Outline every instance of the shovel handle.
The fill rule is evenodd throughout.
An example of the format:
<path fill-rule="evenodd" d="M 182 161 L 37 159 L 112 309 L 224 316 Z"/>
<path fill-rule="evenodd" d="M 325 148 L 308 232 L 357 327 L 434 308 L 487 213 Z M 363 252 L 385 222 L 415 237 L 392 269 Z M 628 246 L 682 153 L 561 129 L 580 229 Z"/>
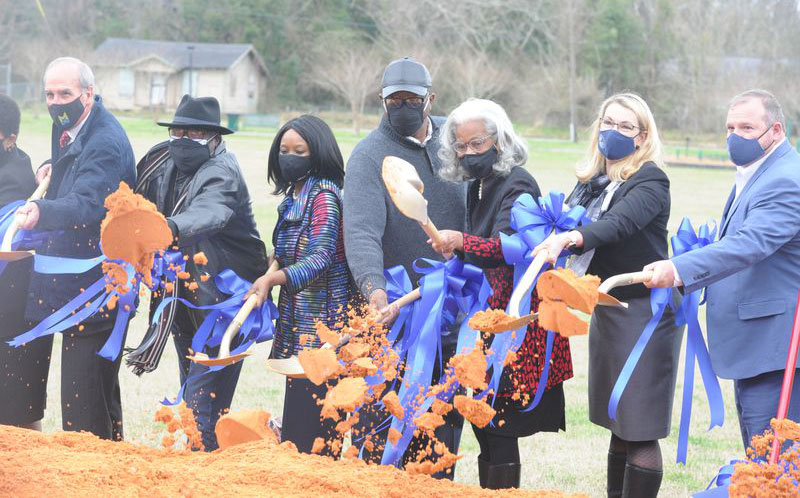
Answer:
<path fill-rule="evenodd" d="M 420 298 L 420 289 L 418 286 L 417 288 L 408 293 L 391 303 L 392 305 L 396 305 L 400 308 L 409 304 Z"/>
<path fill-rule="evenodd" d="M 653 277 L 653 273 L 650 269 L 645 271 L 641 271 L 616 275 L 608 278 L 598 287 L 598 291 L 602 293 L 607 293 L 612 289 L 621 286 L 625 286 L 649 281 Z"/>
<path fill-rule="evenodd" d="M 256 295 L 251 295 L 245 302 L 241 309 L 236 314 L 222 336 L 218 358 L 225 358 L 230 356 L 230 345 L 233 338 L 239 330 L 248 316 L 256 305 L 258 299 Z"/>
<path fill-rule="evenodd" d="M 425 223 L 419 223 L 424 231 L 431 239 L 434 242 L 438 245 L 440 245 L 444 242 L 438 230 L 430 219 Z"/>
<path fill-rule="evenodd" d="M 521 306 L 521 302 L 527 290 L 531 288 L 535 279 L 539 272 L 546 262 L 548 254 L 547 251 L 540 251 L 534 258 L 516 286 L 513 290 L 510 300 L 509 315 L 515 317 L 519 317 L 519 310 Z"/>
<path fill-rule="evenodd" d="M 41 182 L 35 190 L 27 200 L 30 201 L 37 200 L 42 198 L 46 192 L 49 186 L 51 176 L 48 174 Z"/>
<path fill-rule="evenodd" d="M 798 349 L 800 349 L 800 294 L 799 292 L 795 313 L 784 375 L 779 400 L 778 410 L 776 415 L 776 419 L 781 420 L 785 419 L 788 413 L 797 361 L 798 353 Z M 772 464 L 776 464 L 780 454 L 780 442 L 778 438 L 774 438 L 769 461 Z"/>

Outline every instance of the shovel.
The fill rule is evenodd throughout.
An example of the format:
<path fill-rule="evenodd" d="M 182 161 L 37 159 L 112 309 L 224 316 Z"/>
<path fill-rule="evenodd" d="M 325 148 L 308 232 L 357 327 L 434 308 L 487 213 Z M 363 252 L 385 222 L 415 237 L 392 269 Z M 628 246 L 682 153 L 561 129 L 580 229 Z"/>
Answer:
<path fill-rule="evenodd" d="M 790 345 L 787 356 L 787 360 L 779 400 L 778 410 L 776 416 L 777 421 L 785 419 L 788 413 L 797 361 L 798 353 L 798 349 L 800 349 L 800 293 L 799 293 L 790 339 Z M 769 464 L 777 464 L 780 455 L 781 441 L 776 437 L 773 442 L 772 449 L 769 460 Z"/>
<path fill-rule="evenodd" d="M 543 265 L 546 257 L 546 252 L 540 252 L 534 259 L 513 291 L 510 301 L 513 305 L 509 310 L 509 319 L 482 331 L 496 334 L 516 330 L 529 324 L 537 319 L 538 313 L 532 313 L 518 317 L 519 309 L 524 291 L 532 285 L 533 280 Z M 645 282 L 652 278 L 652 271 L 623 274 L 609 278 L 598 287 L 598 305 L 627 308 L 628 304 L 620 301 L 607 293 L 615 287 Z M 575 310 L 575 314 L 585 315 Z M 570 313 L 574 311 L 569 309 Z"/>
<path fill-rule="evenodd" d="M 293 379 L 307 379 L 305 372 L 296 355 L 288 358 L 278 359 L 271 358 L 267 360 L 267 366 L 269 370 Z M 337 348 L 345 345 L 350 342 L 351 336 L 346 334 L 342 338 L 337 346 Z M 327 342 L 320 347 L 323 349 L 334 347 Z"/>
<path fill-rule="evenodd" d="M 187 355 L 187 358 L 196 363 L 207 366 L 227 366 L 235 363 L 243 359 L 252 354 L 250 350 L 245 351 L 235 355 L 230 355 L 230 350 L 231 342 L 238 332 L 246 319 L 256 305 L 258 299 L 256 295 L 251 295 L 234 317 L 226 329 L 221 339 L 218 356 L 214 358 L 200 352 L 193 355 Z M 279 263 L 275 259 L 270 266 L 267 273 L 271 273 L 279 269 Z"/>
<path fill-rule="evenodd" d="M 414 166 L 404 160 L 394 156 L 386 156 L 383 161 L 382 170 L 382 177 L 388 192 L 394 204 L 402 214 L 417 221 L 428 236 L 438 244 L 443 243 L 440 234 L 428 216 L 427 209 L 427 201 L 423 196 L 424 186 Z"/>
<path fill-rule="evenodd" d="M 2 242 L 0 245 L 0 252 L 12 252 L 11 248 L 14 237 L 27 217 L 15 214 L 14 219 L 4 235 Z M 41 199 L 48 189 L 50 181 L 50 175 L 47 175 L 41 182 L 36 189 L 27 200 L 30 201 Z M 28 254 L 27 252 L 23 251 L 23 253 Z"/>

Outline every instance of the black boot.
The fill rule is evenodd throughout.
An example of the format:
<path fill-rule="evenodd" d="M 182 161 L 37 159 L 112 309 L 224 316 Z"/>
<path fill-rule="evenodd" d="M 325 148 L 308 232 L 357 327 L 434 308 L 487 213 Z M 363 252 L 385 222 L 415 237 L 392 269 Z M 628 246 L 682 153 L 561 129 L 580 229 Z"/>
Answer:
<path fill-rule="evenodd" d="M 491 489 L 519 488 L 521 472 L 521 464 L 517 463 L 508 463 L 497 465 L 489 465 L 486 480 L 486 488 Z"/>
<path fill-rule="evenodd" d="M 625 468 L 622 498 L 656 498 L 661 484 L 663 473 L 661 470 L 648 469 L 629 464 L 626 464 Z"/>
<path fill-rule="evenodd" d="M 607 459 L 607 494 L 608 498 L 621 498 L 623 491 L 623 486 L 627 454 L 619 452 L 609 451 Z"/>
<path fill-rule="evenodd" d="M 486 483 L 490 465 L 488 461 L 484 460 L 479 456 L 477 460 L 478 461 L 479 479 L 479 483 L 481 488 L 486 488 Z"/>

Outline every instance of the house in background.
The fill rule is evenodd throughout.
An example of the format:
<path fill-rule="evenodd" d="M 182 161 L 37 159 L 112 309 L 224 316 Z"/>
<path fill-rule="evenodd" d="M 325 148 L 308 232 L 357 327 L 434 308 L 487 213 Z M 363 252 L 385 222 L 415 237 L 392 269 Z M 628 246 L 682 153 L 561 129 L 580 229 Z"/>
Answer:
<path fill-rule="evenodd" d="M 173 111 L 183 95 L 189 93 L 195 96 L 215 96 L 220 102 L 222 113 L 232 115 L 255 113 L 259 108 L 259 100 L 266 88 L 267 70 L 261 58 L 250 44 L 195 43 L 108 38 L 94 50 L 90 63 L 95 73 L 98 94 L 103 95 L 105 107 L 116 110 L 131 110 L 148 109 Z"/>

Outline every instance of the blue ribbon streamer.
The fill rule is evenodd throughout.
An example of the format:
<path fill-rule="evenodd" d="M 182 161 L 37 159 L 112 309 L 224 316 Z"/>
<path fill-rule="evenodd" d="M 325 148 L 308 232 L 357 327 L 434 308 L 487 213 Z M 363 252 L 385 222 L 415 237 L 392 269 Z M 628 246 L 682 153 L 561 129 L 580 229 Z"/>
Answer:
<path fill-rule="evenodd" d="M 420 298 L 414 307 L 410 320 L 410 326 L 406 326 L 404 340 L 408 341 L 405 362 L 405 373 L 398 395 L 400 402 L 404 409 L 403 420 L 392 418 L 391 427 L 401 432 L 402 436 L 396 445 L 386 441 L 381 463 L 385 465 L 398 465 L 412 437 L 415 428 L 413 420 L 426 411 L 433 402 L 433 397 L 426 396 L 431 386 L 433 370 L 437 354 L 441 363 L 441 337 L 454 323 L 461 314 L 465 315 L 458 332 L 457 354 L 474 347 L 479 333 L 469 328 L 467 322 L 474 313 L 486 308 L 491 289 L 481 269 L 455 258 L 443 262 L 420 258 L 414 262 L 414 270 L 423 275 L 420 281 Z M 423 402 L 415 402 L 423 396 Z"/>
<path fill-rule="evenodd" d="M 106 287 L 110 282 L 106 276 L 101 277 L 86 289 L 31 329 L 10 340 L 8 344 L 17 347 L 43 336 L 55 334 L 78 325 L 85 320 L 106 309 L 112 300 L 116 300 L 117 314 L 113 328 L 106 342 L 96 354 L 110 361 L 114 361 L 121 352 L 127 324 L 131 315 L 136 311 L 136 301 L 142 276 L 136 273 L 132 265 L 121 261 L 110 261 L 121 266 L 126 272 L 125 292 L 121 293 L 118 285 L 107 294 Z M 78 259 L 41 255 L 34 255 L 34 271 L 44 274 L 81 274 L 108 260 L 104 255 L 88 259 Z M 163 284 L 162 278 L 177 280 L 177 271 L 183 271 L 185 261 L 182 254 L 176 250 L 156 255 L 156 263 L 151 272 L 152 290 Z"/>
<path fill-rule="evenodd" d="M 695 358 L 700 370 L 710 410 L 710 430 L 724 424 L 724 403 L 718 379 L 714 371 L 698 319 L 698 312 L 702 297 L 702 289 L 683 296 L 676 318 L 677 325 L 687 324 L 687 329 L 681 416 L 676 459 L 678 463 L 686 464 L 693 397 L 695 365 Z M 688 218 L 683 218 L 677 233 L 672 239 L 673 254 L 677 256 L 713 243 L 716 236 L 716 226 L 703 225 L 695 232 Z"/>
<path fill-rule="evenodd" d="M 245 294 L 253 285 L 230 270 L 224 270 L 215 276 L 214 282 L 219 290 L 230 297 L 223 301 L 214 305 L 198 306 L 183 298 L 175 297 L 166 297 L 157 308 L 152 319 L 153 324 L 157 324 L 165 308 L 173 301 L 177 301 L 192 309 L 210 311 L 193 336 L 192 349 L 195 353 L 204 352 L 219 345 L 226 329 L 243 305 Z M 266 300 L 257 312 L 251 312 L 243 323 L 236 336 L 241 338 L 239 345 L 230 351 L 231 357 L 244 352 L 253 344 L 273 339 L 274 329 L 274 320 L 278 318 L 278 309 L 271 300 Z M 175 400 L 171 402 L 166 398 L 161 402 L 165 405 L 174 406 L 181 402 L 187 385 L 191 381 L 203 375 L 223 369 L 226 366 L 210 366 L 204 371 L 187 379 L 181 387 Z"/>
<path fill-rule="evenodd" d="M 581 205 L 567 209 L 564 203 L 564 193 L 552 191 L 545 197 L 540 197 L 537 203 L 529 193 L 522 194 L 515 201 L 512 207 L 510 221 L 511 228 L 516 232 L 511 235 L 500 234 L 503 253 L 506 262 L 514 267 L 514 285 L 516 286 L 533 259 L 532 251 L 553 232 L 560 233 L 575 229 L 581 223 L 590 223 L 585 217 L 585 210 Z M 491 374 L 488 391 L 498 392 L 507 354 L 511 351 L 516 352 L 525 340 L 527 325 L 510 333 L 495 335 L 489 349 L 488 358 Z M 530 411 L 538 405 L 546 389 L 555 334 L 548 330 L 546 342 L 545 360 L 534 399 L 523 411 Z M 530 297 L 539 277 L 538 274 L 532 286 L 523 296 L 519 311 L 520 315 L 530 313 Z M 567 251 L 558 256 L 556 267 L 564 266 Z M 511 304 L 505 309 L 508 313 Z"/>

